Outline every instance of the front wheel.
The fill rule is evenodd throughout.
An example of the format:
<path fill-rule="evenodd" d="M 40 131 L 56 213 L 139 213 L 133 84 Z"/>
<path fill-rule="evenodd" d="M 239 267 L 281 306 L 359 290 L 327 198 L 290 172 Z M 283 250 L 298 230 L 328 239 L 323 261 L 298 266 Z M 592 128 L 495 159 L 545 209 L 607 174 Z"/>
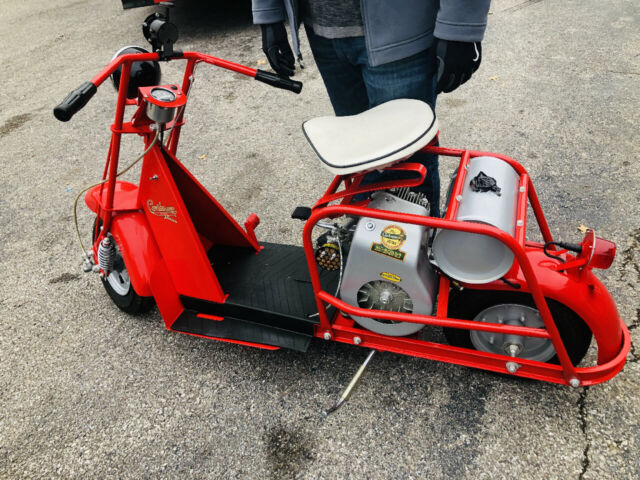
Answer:
<path fill-rule="evenodd" d="M 449 317 L 491 323 L 497 323 L 538 328 L 544 328 L 544 324 L 531 295 L 522 293 L 499 291 L 465 290 L 451 297 L 448 312 Z M 454 346 L 461 347 L 544 362 L 559 364 L 559 360 L 550 339 L 527 337 L 488 332 L 450 328 L 445 328 L 444 333 L 449 343 Z M 592 336 L 590 329 L 578 315 L 566 306 L 551 299 L 546 300 L 569 357 L 574 365 L 578 365 L 588 350 Z"/>
<path fill-rule="evenodd" d="M 112 269 L 107 277 L 101 278 L 102 283 L 106 291 L 116 306 L 126 313 L 134 315 L 144 313 L 150 310 L 154 305 L 154 301 L 153 297 L 146 297 L 138 295 L 135 291 L 131 283 L 126 265 L 123 258 L 118 244 L 113 240 L 115 248 L 115 257 Z M 93 230 L 94 236 L 100 233 L 95 227 L 95 222 Z M 99 224 L 99 229 L 102 229 L 101 220 Z"/>

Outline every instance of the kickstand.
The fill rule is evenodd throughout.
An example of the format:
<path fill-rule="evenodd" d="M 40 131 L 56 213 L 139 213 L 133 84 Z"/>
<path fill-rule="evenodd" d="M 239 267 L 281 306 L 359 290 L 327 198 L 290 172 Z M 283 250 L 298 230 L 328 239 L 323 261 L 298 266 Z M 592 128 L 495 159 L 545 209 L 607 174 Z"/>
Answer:
<path fill-rule="evenodd" d="M 322 412 L 322 416 L 326 418 L 332 413 L 342 406 L 348 400 L 356 386 L 357 386 L 361 377 L 369 363 L 371 359 L 376 352 L 376 350 L 371 350 L 365 360 L 360 367 L 348 385 L 343 392 L 340 397 L 332 407 L 327 410 Z"/>

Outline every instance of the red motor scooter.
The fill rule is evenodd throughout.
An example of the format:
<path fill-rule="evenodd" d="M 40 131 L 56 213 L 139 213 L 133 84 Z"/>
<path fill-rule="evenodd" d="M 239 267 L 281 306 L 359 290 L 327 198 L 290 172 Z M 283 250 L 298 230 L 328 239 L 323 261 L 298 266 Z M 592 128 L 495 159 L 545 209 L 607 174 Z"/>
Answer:
<path fill-rule="evenodd" d="M 260 221 L 254 213 L 240 226 L 177 158 L 176 153 L 196 64 L 206 63 L 243 74 L 270 85 L 300 93 L 301 83 L 197 52 L 183 52 L 172 49 L 178 32 L 161 14 L 147 18 L 142 28 L 154 51 L 124 49 L 97 75 L 70 94 L 54 111 L 56 118 L 66 122 L 83 107 L 106 79 L 113 77 L 119 92 L 103 181 L 89 190 L 84 201 L 96 215 L 92 247 L 87 254 L 87 270 L 99 271 L 106 291 L 119 308 L 134 315 L 156 304 L 168 330 L 270 350 L 283 347 L 305 352 L 312 337 L 574 386 L 587 386 L 608 380 L 622 369 L 630 346 L 630 335 L 608 291 L 591 270 L 611 266 L 616 246 L 588 231 L 579 245 L 554 241 L 529 176 L 521 164 L 504 155 L 435 146 L 438 130 L 434 113 L 427 104 L 414 100 L 394 100 L 357 116 L 315 118 L 303 124 L 304 133 L 325 167 L 336 175 L 326 191 L 312 208 L 297 207 L 292 217 L 304 220 L 302 247 L 259 242 L 254 232 Z M 456 159 L 458 166 L 449 191 L 444 218 L 429 217 L 425 198 L 409 189 L 425 180 L 425 167 L 406 160 L 418 150 Z M 145 146 L 139 184 L 118 180 L 120 141 L 124 133 L 142 136 Z M 186 61 L 183 83 L 157 85 L 159 61 Z M 404 171 L 406 179 L 363 185 L 364 174 L 374 169 Z M 537 243 L 526 239 L 527 207 L 531 207 L 543 240 Z M 597 346 L 597 365 L 578 367 L 594 336 Z M 448 344 L 424 340 L 424 331 L 443 328 Z M 136 110 L 127 122 L 124 116 L 128 106 Z"/>

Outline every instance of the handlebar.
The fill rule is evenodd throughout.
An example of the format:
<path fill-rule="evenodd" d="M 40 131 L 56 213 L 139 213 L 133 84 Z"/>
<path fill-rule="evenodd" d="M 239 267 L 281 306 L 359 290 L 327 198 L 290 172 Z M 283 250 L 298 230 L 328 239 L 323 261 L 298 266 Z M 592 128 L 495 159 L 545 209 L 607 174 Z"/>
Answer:
<path fill-rule="evenodd" d="M 257 69 L 256 72 L 255 79 L 262 82 L 275 87 L 291 91 L 297 94 L 301 92 L 303 86 L 302 82 L 291 80 L 288 78 L 279 76 L 279 75 L 261 70 Z"/>
<path fill-rule="evenodd" d="M 97 91 L 97 86 L 88 80 L 74 90 L 58 105 L 54 109 L 54 116 L 59 120 L 65 122 L 69 121 L 75 113 L 76 113 L 84 107 Z"/>
<path fill-rule="evenodd" d="M 84 83 L 79 87 L 71 92 L 59 105 L 54 108 L 54 116 L 59 120 L 65 122 L 71 119 L 74 114 L 84 107 L 96 92 L 98 87 L 118 68 L 126 62 L 147 61 L 159 61 L 158 53 L 136 53 L 117 56 L 98 74 L 90 81 Z M 210 64 L 252 77 L 261 82 L 277 88 L 288 90 L 298 94 L 303 86 L 302 82 L 296 81 L 268 72 L 251 68 L 246 66 L 197 52 L 177 52 L 171 59 L 182 59 Z"/>

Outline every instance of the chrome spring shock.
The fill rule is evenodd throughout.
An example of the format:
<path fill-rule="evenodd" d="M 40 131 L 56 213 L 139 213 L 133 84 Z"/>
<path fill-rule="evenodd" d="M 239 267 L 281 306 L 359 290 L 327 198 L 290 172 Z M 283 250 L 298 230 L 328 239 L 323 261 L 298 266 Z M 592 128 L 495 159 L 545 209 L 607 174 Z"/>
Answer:
<path fill-rule="evenodd" d="M 116 253 L 115 245 L 112 238 L 110 234 L 106 234 L 108 235 L 100 242 L 97 255 L 98 257 L 98 264 L 101 269 L 107 276 L 113 269 Z"/>

